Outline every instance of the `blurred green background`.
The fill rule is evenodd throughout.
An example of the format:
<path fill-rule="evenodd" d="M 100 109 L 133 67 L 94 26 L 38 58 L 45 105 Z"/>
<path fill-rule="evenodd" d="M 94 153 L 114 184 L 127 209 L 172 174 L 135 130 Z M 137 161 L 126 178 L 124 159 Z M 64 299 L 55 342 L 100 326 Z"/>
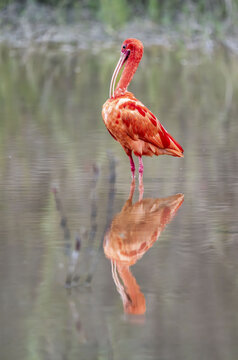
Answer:
<path fill-rule="evenodd" d="M 130 21 L 134 18 L 141 17 L 147 17 L 157 23 L 159 22 L 166 23 L 174 21 L 182 14 L 189 16 L 193 15 L 198 19 L 214 20 L 219 21 L 231 20 L 237 23 L 237 16 L 238 0 L 159 0 L 119 0 L 37 0 L 27 0 L 19 2 L 15 0 L 0 0 L 0 8 L 4 8 L 9 5 L 14 4 L 21 4 L 21 11 L 30 4 L 39 4 L 48 5 L 56 9 L 73 10 L 75 16 L 79 18 L 85 16 L 93 18 L 115 27 L 120 26 Z"/>

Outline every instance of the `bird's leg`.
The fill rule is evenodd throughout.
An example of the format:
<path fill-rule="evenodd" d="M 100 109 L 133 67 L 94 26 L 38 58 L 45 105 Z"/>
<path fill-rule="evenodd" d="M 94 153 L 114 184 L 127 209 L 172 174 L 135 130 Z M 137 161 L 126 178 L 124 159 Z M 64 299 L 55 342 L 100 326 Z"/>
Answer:
<path fill-rule="evenodd" d="M 132 175 L 132 179 L 136 178 L 135 177 L 135 166 L 131 153 L 129 156 L 131 169 Z"/>
<path fill-rule="evenodd" d="M 142 156 L 139 156 L 139 176 L 141 180 L 143 177 L 143 172 L 144 168 L 142 158 Z"/>
<path fill-rule="evenodd" d="M 144 168 L 142 158 L 140 155 L 139 160 L 139 201 L 141 201 L 143 197 L 144 190 L 143 179 L 143 172 Z"/>

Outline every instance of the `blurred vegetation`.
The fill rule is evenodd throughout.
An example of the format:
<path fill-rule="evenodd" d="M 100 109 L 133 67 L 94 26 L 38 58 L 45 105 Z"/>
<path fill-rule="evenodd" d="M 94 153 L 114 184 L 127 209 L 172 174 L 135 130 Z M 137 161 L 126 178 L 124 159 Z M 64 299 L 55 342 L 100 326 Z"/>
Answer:
<path fill-rule="evenodd" d="M 12 4 L 20 4 L 22 10 L 31 3 L 38 4 L 47 5 L 57 9 L 68 11 L 75 12 L 79 18 L 86 16 L 114 27 L 120 26 L 133 18 L 146 17 L 157 23 L 167 24 L 179 19 L 183 15 L 188 17 L 192 16 L 199 20 L 204 17 L 208 22 L 212 19 L 217 21 L 232 20 L 237 23 L 238 0 L 150 0 L 64 0 L 25 0 L 21 1 L 11 0 L 0 0 L 0 10 Z"/>

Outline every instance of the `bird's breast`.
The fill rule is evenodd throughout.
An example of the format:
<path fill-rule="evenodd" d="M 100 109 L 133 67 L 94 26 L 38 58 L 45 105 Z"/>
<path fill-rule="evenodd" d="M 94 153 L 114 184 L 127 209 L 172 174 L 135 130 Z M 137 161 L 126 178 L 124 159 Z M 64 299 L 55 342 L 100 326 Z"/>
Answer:
<path fill-rule="evenodd" d="M 119 120 L 121 115 L 121 111 L 128 103 L 132 103 L 136 106 L 141 105 L 141 103 L 135 98 L 133 94 L 127 92 L 127 96 L 123 96 L 115 98 L 111 98 L 107 100 L 104 104 L 102 108 L 102 115 L 104 122 L 107 127 L 110 126 L 110 122 L 118 123 L 118 119 Z"/>

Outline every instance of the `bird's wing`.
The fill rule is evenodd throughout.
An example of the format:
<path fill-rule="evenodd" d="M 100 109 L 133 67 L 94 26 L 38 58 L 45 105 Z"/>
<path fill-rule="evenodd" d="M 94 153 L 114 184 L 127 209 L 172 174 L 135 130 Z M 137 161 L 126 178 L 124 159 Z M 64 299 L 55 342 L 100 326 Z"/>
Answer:
<path fill-rule="evenodd" d="M 134 141 L 139 139 L 152 144 L 161 149 L 173 149 L 178 151 L 183 152 L 182 148 L 165 129 L 153 113 L 146 108 L 143 104 L 137 101 L 129 100 L 119 105 L 120 114 L 121 120 L 125 128 L 127 133 Z"/>

